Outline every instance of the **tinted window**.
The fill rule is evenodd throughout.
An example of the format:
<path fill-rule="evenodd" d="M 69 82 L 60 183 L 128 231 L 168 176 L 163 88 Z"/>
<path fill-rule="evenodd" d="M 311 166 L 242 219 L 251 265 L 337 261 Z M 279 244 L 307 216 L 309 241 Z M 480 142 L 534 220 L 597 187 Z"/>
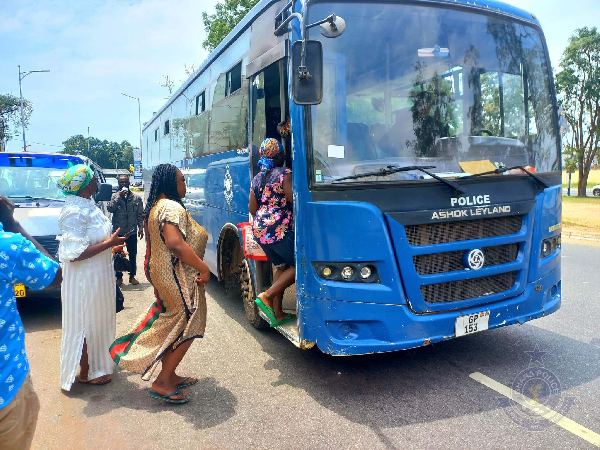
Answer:
<path fill-rule="evenodd" d="M 198 115 L 205 111 L 205 94 L 204 90 L 201 94 L 196 97 L 196 101 L 195 114 Z"/>
<path fill-rule="evenodd" d="M 242 77 L 241 71 L 242 67 L 240 62 L 230 70 L 227 74 L 227 95 L 231 95 L 237 91 L 241 88 L 241 81 Z"/>

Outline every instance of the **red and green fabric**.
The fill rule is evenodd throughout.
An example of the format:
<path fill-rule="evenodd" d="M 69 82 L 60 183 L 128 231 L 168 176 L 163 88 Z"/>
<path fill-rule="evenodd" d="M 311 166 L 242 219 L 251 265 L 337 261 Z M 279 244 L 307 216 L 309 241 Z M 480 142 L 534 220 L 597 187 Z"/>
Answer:
<path fill-rule="evenodd" d="M 166 311 L 162 300 L 158 300 L 153 303 L 145 318 L 134 332 L 123 336 L 115 340 L 109 349 L 111 357 L 115 362 L 118 365 L 122 357 L 126 356 L 134 342 L 145 332 L 150 329 L 152 325 L 158 318 L 160 314 Z"/>

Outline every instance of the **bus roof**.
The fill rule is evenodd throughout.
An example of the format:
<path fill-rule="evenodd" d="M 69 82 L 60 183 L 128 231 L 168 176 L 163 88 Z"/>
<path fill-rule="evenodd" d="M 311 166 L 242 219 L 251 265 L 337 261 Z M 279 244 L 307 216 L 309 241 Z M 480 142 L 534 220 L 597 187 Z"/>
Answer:
<path fill-rule="evenodd" d="M 4 152 L 0 154 L 0 167 L 14 167 L 53 168 L 66 170 L 69 166 L 69 161 L 73 164 L 80 164 L 84 161 L 81 157 L 72 155 L 44 153 L 18 152 Z"/>
<path fill-rule="evenodd" d="M 143 127 L 144 131 L 151 126 L 155 119 L 163 113 L 175 100 L 196 79 L 248 28 L 259 15 L 280 0 L 260 0 L 256 6 L 250 11 L 208 56 L 197 70 L 186 80 L 160 109 L 152 117 Z M 539 26 L 539 22 L 534 14 L 517 7 L 495 0 L 414 0 L 412 4 L 417 4 L 421 3 L 425 5 L 436 6 L 445 6 L 460 7 L 473 10 L 498 14 L 520 19 Z M 365 3 L 380 3 L 380 0 L 361 0 Z"/>

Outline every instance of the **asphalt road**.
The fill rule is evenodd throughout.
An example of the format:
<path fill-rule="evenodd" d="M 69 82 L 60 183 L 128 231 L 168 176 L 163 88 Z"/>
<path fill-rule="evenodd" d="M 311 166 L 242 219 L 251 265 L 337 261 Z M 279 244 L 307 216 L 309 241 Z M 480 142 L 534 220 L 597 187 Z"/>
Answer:
<path fill-rule="evenodd" d="M 577 187 L 576 185 L 572 185 L 571 190 L 571 196 L 577 196 Z M 593 197 L 593 188 L 586 188 L 586 195 L 589 197 Z M 564 188 L 563 186 L 563 194 L 565 197 L 568 193 L 568 188 Z"/>
<path fill-rule="evenodd" d="M 63 393 L 59 386 L 59 364 L 61 331 L 60 306 L 53 301 L 26 299 L 19 304 L 27 334 L 27 346 L 34 382 L 42 407 L 34 443 L 35 449 L 130 449 L 269 448 L 277 449 L 336 448 L 397 449 L 534 448 L 575 449 L 595 448 L 592 444 L 556 425 L 537 432 L 530 428 L 540 420 L 527 418 L 520 424 L 510 416 L 518 409 L 505 403 L 504 397 L 469 376 L 476 371 L 506 386 L 511 386 L 532 359 L 524 352 L 537 349 L 548 353 L 543 356 L 543 366 L 559 383 L 559 408 L 570 420 L 600 434 L 600 276 L 600 247 L 565 240 L 563 246 L 563 304 L 557 313 L 526 324 L 485 332 L 410 351 L 359 357 L 329 357 L 316 350 L 300 351 L 274 330 L 258 331 L 247 324 L 240 301 L 226 296 L 223 286 L 215 281 L 208 286 L 208 324 L 205 338 L 193 344 L 181 367 L 181 374 L 199 377 L 201 381 L 190 389 L 194 398 L 185 406 L 168 405 L 147 397 L 148 385 L 137 375 L 116 369 L 111 385 L 101 386 L 75 385 L 70 393 Z M 126 310 L 117 315 L 117 332 L 123 331 L 134 318 L 144 313 L 152 300 L 151 287 L 146 282 L 136 287 L 125 285 Z"/>

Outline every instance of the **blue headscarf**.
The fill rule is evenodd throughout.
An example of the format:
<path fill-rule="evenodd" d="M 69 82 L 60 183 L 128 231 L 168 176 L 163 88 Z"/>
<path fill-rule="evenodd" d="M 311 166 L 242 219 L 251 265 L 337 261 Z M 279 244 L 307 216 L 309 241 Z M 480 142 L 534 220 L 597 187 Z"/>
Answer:
<path fill-rule="evenodd" d="M 272 138 L 266 138 L 262 143 L 259 150 L 259 154 L 262 155 L 257 164 L 261 168 L 261 172 L 265 173 L 270 170 L 274 167 L 274 158 L 283 151 L 283 147 L 281 143 L 276 139 Z"/>

